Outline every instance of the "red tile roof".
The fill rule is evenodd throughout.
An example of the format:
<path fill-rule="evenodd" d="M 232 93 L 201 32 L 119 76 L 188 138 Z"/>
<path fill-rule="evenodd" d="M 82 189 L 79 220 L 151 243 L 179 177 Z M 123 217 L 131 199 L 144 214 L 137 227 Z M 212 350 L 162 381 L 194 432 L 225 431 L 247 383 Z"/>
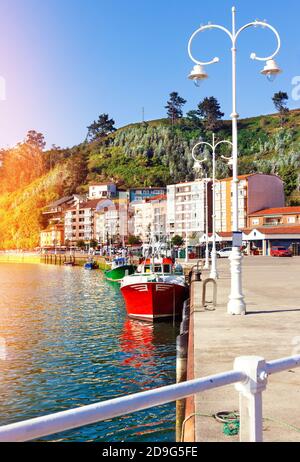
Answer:
<path fill-rule="evenodd" d="M 79 204 L 79 210 L 86 209 L 96 209 L 97 205 L 108 200 L 109 199 L 106 198 L 102 199 L 95 199 L 84 202 Z M 74 207 L 74 206 L 70 208 L 69 207 L 66 211 L 65 209 L 65 213 L 71 211 L 76 211 L 78 207 Z"/>
<path fill-rule="evenodd" d="M 231 232 L 219 232 L 218 235 L 222 237 L 232 237 L 233 233 Z"/>
<path fill-rule="evenodd" d="M 245 229 L 242 231 L 246 234 L 250 234 L 252 231 L 256 230 L 262 233 L 263 234 L 299 234 L 300 236 L 300 226 L 279 226 L 275 227 L 259 227 L 252 229 Z"/>
<path fill-rule="evenodd" d="M 289 207 L 271 208 L 265 209 L 249 214 L 250 217 L 255 216 L 273 215 L 278 214 L 278 215 L 289 214 L 300 214 L 300 206 L 291 206 L 293 207 Z"/>
<path fill-rule="evenodd" d="M 221 237 L 232 237 L 233 233 L 231 232 L 217 232 L 216 234 Z M 210 233 L 209 232 L 209 237 L 210 237 L 214 234 Z"/>

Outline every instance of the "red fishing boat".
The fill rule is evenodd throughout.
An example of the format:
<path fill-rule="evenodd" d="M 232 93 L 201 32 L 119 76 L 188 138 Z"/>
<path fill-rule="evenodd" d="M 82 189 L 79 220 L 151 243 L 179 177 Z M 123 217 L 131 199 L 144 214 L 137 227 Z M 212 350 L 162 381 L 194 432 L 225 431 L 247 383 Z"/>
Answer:
<path fill-rule="evenodd" d="M 143 261 L 134 275 L 127 276 L 122 280 L 121 287 L 121 291 L 125 301 L 128 316 L 134 318 L 152 322 L 152 321 L 160 319 L 177 317 L 181 315 L 184 301 L 188 298 L 188 291 L 187 287 L 181 266 L 177 265 L 174 266 L 173 261 L 169 258 L 150 258 Z"/>

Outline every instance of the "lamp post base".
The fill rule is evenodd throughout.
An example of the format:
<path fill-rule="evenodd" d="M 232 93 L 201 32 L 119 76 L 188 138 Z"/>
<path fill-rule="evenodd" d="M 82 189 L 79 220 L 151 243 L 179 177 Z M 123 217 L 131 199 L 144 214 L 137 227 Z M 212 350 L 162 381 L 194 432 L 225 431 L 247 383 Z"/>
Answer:
<path fill-rule="evenodd" d="M 210 274 L 210 278 L 212 279 L 216 279 L 215 280 L 219 278 L 218 272 L 215 270 L 211 270 Z"/>
<path fill-rule="evenodd" d="M 217 257 L 216 250 L 213 249 L 211 255 L 211 265 L 210 278 L 215 280 L 218 279 L 219 276 L 217 270 Z"/>
<path fill-rule="evenodd" d="M 229 297 L 229 301 L 227 306 L 227 310 L 228 314 L 237 315 L 246 315 L 246 305 L 244 301 L 244 296 L 242 292 L 242 275 L 241 270 L 242 256 L 239 247 L 233 247 L 231 254 L 229 258 L 231 263 L 231 292 Z"/>
<path fill-rule="evenodd" d="M 206 249 L 205 256 L 205 263 L 203 267 L 204 270 L 209 270 L 210 268 L 209 253 L 208 249 Z"/>
<path fill-rule="evenodd" d="M 239 299 L 235 298 L 236 299 L 230 299 L 227 306 L 227 310 L 228 314 L 235 315 L 245 315 L 246 313 L 246 306 L 244 302 L 243 298 Z"/>

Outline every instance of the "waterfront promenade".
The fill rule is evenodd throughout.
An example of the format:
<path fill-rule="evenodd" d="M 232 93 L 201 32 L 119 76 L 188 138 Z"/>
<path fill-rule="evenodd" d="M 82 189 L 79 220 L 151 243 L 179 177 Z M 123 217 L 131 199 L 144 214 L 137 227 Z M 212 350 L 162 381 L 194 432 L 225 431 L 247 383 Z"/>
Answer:
<path fill-rule="evenodd" d="M 90 257 L 87 253 L 77 252 L 70 255 L 69 252 L 65 254 L 60 254 L 59 252 L 56 256 L 54 253 L 44 254 L 39 254 L 35 252 L 0 252 L 0 263 L 18 263 L 37 264 L 41 264 L 62 265 L 66 262 L 73 261 L 76 266 L 83 266 L 87 262 Z M 105 257 L 99 256 L 91 256 L 98 264 L 100 269 L 105 270 L 109 268 L 106 261 Z"/>
<path fill-rule="evenodd" d="M 226 311 L 230 283 L 229 260 L 218 260 L 220 275 L 218 282 L 218 305 L 216 311 L 199 312 L 199 307 L 195 306 L 194 319 L 194 348 L 189 353 L 189 360 L 193 362 L 195 377 L 202 377 L 232 369 L 235 357 L 245 355 L 261 355 L 267 360 L 298 354 L 300 350 L 300 332 L 299 328 L 300 306 L 300 290 L 299 283 L 300 257 L 278 259 L 267 257 L 245 257 L 243 263 L 243 285 L 247 308 L 247 316 L 229 316 Z M 284 424 L 292 425 L 300 428 L 299 406 L 300 402 L 300 370 L 296 369 L 271 376 L 267 389 L 263 394 L 263 403 L 264 427 L 264 441 L 300 441 L 300 433 Z M 231 441 L 238 441 L 238 436 L 224 436 L 223 425 L 206 416 L 224 410 L 230 411 L 239 410 L 238 393 L 232 385 L 220 389 L 216 389 L 197 395 L 195 402 L 195 431 L 196 441 L 202 442 Z M 202 284 L 198 282 L 197 301 L 201 300 L 200 289 Z"/>

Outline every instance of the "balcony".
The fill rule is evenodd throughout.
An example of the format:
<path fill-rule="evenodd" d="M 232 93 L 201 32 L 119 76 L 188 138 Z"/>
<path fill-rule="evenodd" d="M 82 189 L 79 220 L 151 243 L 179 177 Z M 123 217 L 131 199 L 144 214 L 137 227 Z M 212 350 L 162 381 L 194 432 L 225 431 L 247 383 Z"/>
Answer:
<path fill-rule="evenodd" d="M 284 225 L 283 220 L 281 219 L 277 219 L 273 218 L 275 219 L 268 219 L 264 220 L 263 226 L 270 226 L 268 227 L 280 226 Z"/>

